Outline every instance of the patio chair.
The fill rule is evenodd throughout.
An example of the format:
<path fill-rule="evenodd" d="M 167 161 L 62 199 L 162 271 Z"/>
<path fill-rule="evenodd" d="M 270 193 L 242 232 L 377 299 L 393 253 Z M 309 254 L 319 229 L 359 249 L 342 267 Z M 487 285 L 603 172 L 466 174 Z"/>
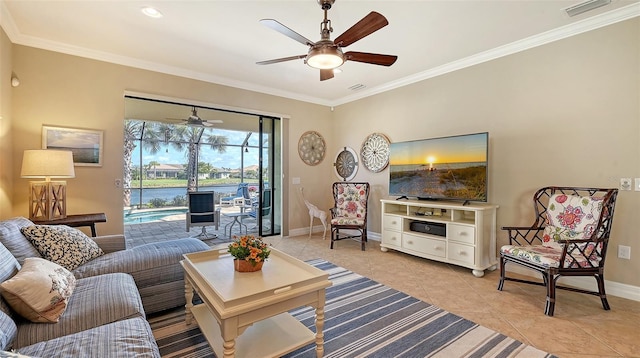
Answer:
<path fill-rule="evenodd" d="M 606 253 L 611 230 L 618 189 L 611 189 L 569 187 L 546 187 L 538 190 L 534 195 L 533 202 L 536 216 L 533 225 L 529 227 L 503 227 L 508 233 L 510 243 L 500 248 L 500 279 L 497 290 L 502 291 L 506 280 L 538 285 L 546 286 L 546 301 L 545 314 L 553 317 L 556 299 L 556 289 L 562 289 L 599 296 L 605 311 L 610 309 L 605 293 L 604 272 Z M 570 287 L 559 286 L 555 283 L 561 276 L 591 276 L 596 279 L 598 292 Z M 542 275 L 543 282 L 526 280 L 507 277 L 505 267 L 507 263 L 519 265 L 538 272 Z"/>
<path fill-rule="evenodd" d="M 272 204 L 271 206 L 272 199 L 271 196 L 271 189 L 264 189 L 262 196 L 262 201 L 261 208 L 258 204 L 258 201 L 255 201 L 252 205 L 252 209 L 249 213 L 249 216 L 257 220 L 258 212 L 260 212 L 260 218 L 261 216 L 264 229 L 266 226 L 266 230 L 269 230 L 271 225 L 270 220 Z M 269 223 L 269 225 L 265 225 L 265 221 Z"/>
<path fill-rule="evenodd" d="M 365 182 L 335 182 L 333 185 L 333 195 L 335 203 L 334 207 L 330 209 L 331 217 L 331 241 L 330 248 L 333 249 L 334 242 L 345 239 L 352 239 L 359 238 L 361 243 L 361 250 L 364 251 L 367 240 L 367 212 L 369 189 L 369 183 Z M 340 235 L 340 230 L 344 229 L 357 230 L 360 234 L 354 234 L 350 233 L 343 236 Z"/>
<path fill-rule="evenodd" d="M 188 192 L 188 210 L 186 216 L 186 231 L 189 232 L 191 227 L 201 227 L 202 229 L 201 233 L 195 237 L 203 239 L 216 238 L 216 234 L 209 238 L 206 230 L 206 226 L 215 226 L 216 231 L 219 229 L 220 213 L 215 207 L 215 193 L 212 191 L 202 191 L 200 192 Z"/>
<path fill-rule="evenodd" d="M 248 183 L 239 183 L 237 189 L 236 194 L 232 196 L 220 197 L 220 202 L 219 204 L 221 207 L 240 206 L 242 207 L 251 202 L 251 199 L 248 186 Z"/>

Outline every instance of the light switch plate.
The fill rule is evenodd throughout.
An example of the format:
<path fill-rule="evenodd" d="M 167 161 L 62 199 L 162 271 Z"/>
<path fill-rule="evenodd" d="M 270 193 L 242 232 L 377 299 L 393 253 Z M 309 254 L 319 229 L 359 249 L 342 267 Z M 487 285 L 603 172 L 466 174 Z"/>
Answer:
<path fill-rule="evenodd" d="M 620 190 L 628 191 L 631 190 L 632 185 L 632 181 L 631 178 L 621 178 L 620 181 Z"/>
<path fill-rule="evenodd" d="M 634 187 L 635 191 L 640 191 L 640 178 L 635 178 L 634 183 Z"/>

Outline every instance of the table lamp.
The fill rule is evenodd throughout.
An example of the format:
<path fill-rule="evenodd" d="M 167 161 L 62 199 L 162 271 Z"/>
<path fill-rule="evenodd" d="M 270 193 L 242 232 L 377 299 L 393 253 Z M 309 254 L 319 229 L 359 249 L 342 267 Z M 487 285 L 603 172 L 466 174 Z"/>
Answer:
<path fill-rule="evenodd" d="M 73 158 L 71 151 L 57 150 L 25 150 L 23 156 L 21 175 L 22 178 L 44 178 L 46 181 L 30 181 L 29 208 L 29 218 L 33 221 L 47 221 L 66 218 L 66 181 L 51 181 L 52 178 L 75 178 Z"/>

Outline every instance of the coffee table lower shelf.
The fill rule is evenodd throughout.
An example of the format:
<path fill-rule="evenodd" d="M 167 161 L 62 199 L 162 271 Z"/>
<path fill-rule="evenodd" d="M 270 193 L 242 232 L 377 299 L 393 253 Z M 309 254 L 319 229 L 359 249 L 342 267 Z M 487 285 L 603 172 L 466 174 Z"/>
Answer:
<path fill-rule="evenodd" d="M 288 313 L 282 313 L 270 318 L 254 323 L 236 338 L 235 357 L 281 356 L 311 343 L 315 342 L 315 333 L 310 330 Z M 219 324 L 204 303 L 191 307 L 192 314 L 217 357 L 223 357 L 223 342 Z"/>

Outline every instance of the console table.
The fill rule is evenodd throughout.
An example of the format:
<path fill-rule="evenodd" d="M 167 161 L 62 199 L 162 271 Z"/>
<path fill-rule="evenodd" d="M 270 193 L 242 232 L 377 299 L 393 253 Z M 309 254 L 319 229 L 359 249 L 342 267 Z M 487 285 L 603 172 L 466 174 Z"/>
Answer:
<path fill-rule="evenodd" d="M 429 259 L 453 264 L 472 269 L 473 276 L 482 277 L 485 269 L 493 270 L 497 269 L 496 234 L 496 216 L 498 205 L 475 203 L 468 205 L 461 203 L 438 201 L 402 200 L 382 199 L 382 235 L 381 250 L 385 252 L 391 249 Z"/>
<path fill-rule="evenodd" d="M 107 221 L 105 213 L 94 213 L 90 214 L 85 214 L 69 215 L 65 218 L 61 219 L 49 220 L 34 221 L 34 223 L 41 225 L 66 225 L 72 227 L 90 227 L 92 236 L 95 237 L 97 236 L 95 225 L 96 223 L 105 222 Z"/>

